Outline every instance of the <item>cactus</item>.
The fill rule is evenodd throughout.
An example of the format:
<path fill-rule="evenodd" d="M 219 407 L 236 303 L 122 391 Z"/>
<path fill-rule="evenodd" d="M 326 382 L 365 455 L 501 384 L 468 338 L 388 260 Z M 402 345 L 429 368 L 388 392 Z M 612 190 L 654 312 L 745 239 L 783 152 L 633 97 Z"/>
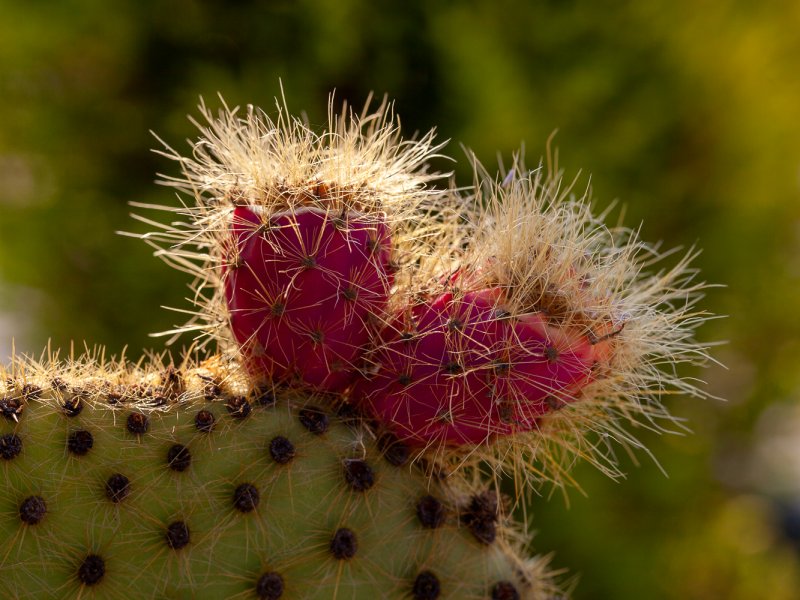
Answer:
<path fill-rule="evenodd" d="M 238 357 L 254 376 L 339 393 L 415 449 L 415 456 L 433 455 L 453 466 L 514 472 L 516 479 L 535 487 L 545 481 L 571 485 L 569 471 L 576 458 L 586 459 L 612 477 L 621 475 L 611 440 L 630 450 L 645 449 L 630 430 L 642 427 L 671 432 L 677 423 L 660 401 L 663 394 L 682 393 L 702 398 L 705 392 L 675 368 L 681 363 L 704 364 L 708 347 L 694 341 L 694 330 L 710 316 L 694 308 L 706 285 L 695 280 L 691 251 L 670 268 L 656 267 L 669 254 L 640 241 L 632 229 L 604 226 L 608 213 L 593 214 L 589 194 L 575 195 L 548 149 L 548 164 L 528 171 L 520 157 L 497 181 L 475 160 L 476 184 L 470 192 L 426 188 L 435 177 L 424 164 L 438 149 L 430 133 L 418 141 L 402 141 L 385 104 L 371 115 L 366 108 L 360 117 L 330 116 L 330 131 L 318 136 L 279 105 L 276 121 L 251 108 L 243 118 L 225 106 L 215 119 L 202 104 L 200 110 L 207 121 L 189 159 L 169 148 L 164 154 L 181 164 L 183 176 L 162 181 L 194 195 L 177 213 L 185 218 L 143 236 L 167 262 L 195 275 L 196 316 L 173 334 L 198 330 L 230 356 Z M 377 256 L 363 255 L 364 237 L 370 237 Z M 345 265 L 362 265 L 344 277 Z M 314 244 L 322 253 L 306 252 Z"/>
<path fill-rule="evenodd" d="M 540 599 L 560 593 L 545 559 L 530 556 L 528 525 L 508 517 L 522 495 L 547 481 L 566 486 L 575 457 L 584 457 L 612 476 L 619 474 L 607 439 L 641 448 L 625 424 L 662 429 L 674 420 L 660 402 L 661 393 L 676 391 L 702 396 L 701 390 L 673 371 L 679 362 L 703 363 L 707 349 L 693 340 L 694 328 L 709 317 L 693 308 L 705 286 L 695 282 L 690 253 L 671 269 L 647 272 L 663 256 L 624 228 L 609 229 L 563 184 L 557 164 L 527 172 L 520 159 L 502 180 L 494 180 L 476 163 L 478 185 L 471 196 L 427 187 L 438 175 L 425 164 L 438 150 L 431 132 L 416 141 L 403 139 L 386 102 L 372 113 L 329 115 L 330 130 L 319 136 L 279 105 L 276 121 L 250 106 L 243 118 L 226 106 L 215 119 L 201 103 L 205 124 L 189 159 L 165 145 L 164 155 L 180 163 L 182 175 L 161 182 L 191 194 L 194 201 L 172 210 L 185 219 L 165 225 L 143 218 L 158 229 L 143 236 L 168 263 L 195 276 L 193 319 L 167 334 L 199 333 L 194 350 L 178 366 L 159 357 L 136 365 L 94 357 L 17 361 L 0 381 L 0 593 L 9 598 L 123 598 L 132 591 L 145 598 L 443 598 Z M 504 497 L 499 472 L 515 475 L 517 498 Z"/>
<path fill-rule="evenodd" d="M 435 465 L 410 464 L 408 450 L 391 438 L 375 439 L 371 430 L 352 415 L 337 415 L 322 398 L 257 384 L 236 364 L 213 358 L 196 364 L 188 360 L 176 367 L 155 361 L 139 367 L 120 362 L 103 364 L 88 359 L 59 363 L 55 361 L 17 363 L 0 382 L 0 595 L 4 598 L 245 598 L 414 598 L 421 600 L 440 598 L 543 598 L 555 591 L 543 559 L 523 558 L 519 528 L 508 520 L 496 495 L 482 484 L 434 473 Z"/>

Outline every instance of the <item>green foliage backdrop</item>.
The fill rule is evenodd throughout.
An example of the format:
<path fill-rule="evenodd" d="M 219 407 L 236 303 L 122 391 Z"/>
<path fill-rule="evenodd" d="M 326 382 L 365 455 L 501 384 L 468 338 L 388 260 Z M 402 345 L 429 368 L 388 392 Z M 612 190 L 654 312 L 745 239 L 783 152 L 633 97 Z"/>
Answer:
<path fill-rule="evenodd" d="M 469 168 L 457 142 L 472 148 L 486 164 L 495 164 L 497 150 L 506 157 L 525 140 L 529 158 L 535 162 L 553 129 L 567 173 L 591 175 L 598 207 L 618 198 L 626 210 L 626 224 L 642 227 L 643 238 L 705 249 L 698 262 L 708 280 L 728 286 L 711 291 L 706 306 L 729 318 L 711 323 L 701 334 L 704 340 L 728 340 L 715 355 L 728 366 L 700 373 L 726 402 L 674 400 L 673 407 L 696 433 L 690 437 L 645 437 L 670 478 L 665 478 L 646 456 L 621 483 L 608 482 L 587 468 L 579 471 L 585 494 L 533 502 L 537 550 L 556 552 L 554 563 L 580 575 L 575 598 L 800 598 L 800 562 L 790 539 L 800 497 L 800 473 L 787 468 L 765 481 L 757 441 L 771 436 L 762 414 L 793 408 L 800 394 L 800 77 L 800 4 L 792 1 L 552 2 L 497 1 L 373 3 L 362 0 L 240 1 L 132 1 L 68 0 L 35 3 L 5 0 L 0 27 L 0 347 L 5 361 L 13 335 L 18 350 L 37 354 L 50 338 L 54 347 L 68 347 L 71 340 L 106 345 L 113 354 L 129 344 L 131 355 L 162 343 L 147 336 L 181 320 L 158 306 L 185 306 L 186 279 L 150 257 L 146 245 L 113 232 L 143 230 L 128 217 L 128 202 L 176 202 L 169 190 L 152 185 L 156 171 L 174 172 L 174 167 L 147 150 L 155 145 L 150 128 L 178 148 L 194 132 L 186 119 L 201 94 L 213 104 L 219 91 L 229 103 L 272 106 L 282 80 L 291 110 L 305 110 L 311 122 L 323 123 L 329 90 L 359 106 L 371 91 L 393 97 L 407 133 L 436 126 L 460 161 L 454 167 L 462 183 L 469 183 Z"/>

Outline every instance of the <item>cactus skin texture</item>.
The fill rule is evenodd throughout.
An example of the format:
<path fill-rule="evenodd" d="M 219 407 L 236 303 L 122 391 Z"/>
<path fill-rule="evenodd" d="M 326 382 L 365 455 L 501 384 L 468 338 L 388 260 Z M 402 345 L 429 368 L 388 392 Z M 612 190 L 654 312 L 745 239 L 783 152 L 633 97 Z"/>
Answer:
<path fill-rule="evenodd" d="M 235 241 L 231 254 L 225 262 L 223 278 L 232 334 L 241 347 L 245 364 L 251 372 L 269 376 L 275 382 L 300 382 L 321 390 L 341 391 L 353 377 L 357 360 L 370 339 L 369 322 L 384 310 L 393 278 L 390 267 L 391 245 L 389 231 L 385 223 L 364 221 L 356 214 L 344 212 L 335 215 L 313 207 L 261 216 L 257 207 L 238 207 L 234 210 L 231 227 Z M 325 186 L 318 186 L 317 198 L 326 194 Z"/>
<path fill-rule="evenodd" d="M 120 363 L 102 365 L 86 359 L 62 364 L 18 363 L 0 379 L 0 597 L 12 599 L 169 598 L 340 599 L 407 598 L 502 599 L 551 597 L 556 592 L 543 560 L 522 557 L 523 535 L 503 516 L 502 501 L 480 484 L 455 476 L 445 479 L 431 467 L 410 464 L 408 450 L 391 438 L 374 436 L 356 417 L 338 417 L 323 398 L 253 386 L 237 365 L 213 359 L 197 365 L 135 367 Z"/>
<path fill-rule="evenodd" d="M 384 338 L 370 359 L 381 366 L 374 376 L 359 383 L 353 396 L 357 403 L 384 423 L 389 423 L 398 437 L 415 446 L 425 446 L 434 441 L 448 445 L 481 444 L 496 436 L 536 430 L 542 415 L 575 401 L 582 387 L 591 382 L 594 368 L 606 350 L 605 342 L 593 343 L 578 331 L 549 325 L 546 315 L 539 313 L 516 315 L 508 311 L 500 288 L 464 292 L 449 290 L 408 310 L 383 333 Z"/>

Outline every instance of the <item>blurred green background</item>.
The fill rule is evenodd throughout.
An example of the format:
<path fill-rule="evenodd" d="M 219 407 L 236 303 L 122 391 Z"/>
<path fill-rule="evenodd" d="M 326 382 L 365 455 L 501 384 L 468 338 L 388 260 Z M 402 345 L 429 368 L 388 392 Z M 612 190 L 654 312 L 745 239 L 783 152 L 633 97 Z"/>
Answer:
<path fill-rule="evenodd" d="M 147 336 L 181 320 L 158 306 L 186 306 L 187 279 L 151 257 L 145 244 L 113 232 L 144 230 L 128 217 L 130 201 L 175 203 L 172 191 L 152 185 L 157 171 L 175 174 L 174 165 L 152 153 L 151 128 L 179 150 L 194 132 L 187 120 L 201 94 L 213 104 L 219 91 L 230 104 L 254 103 L 271 109 L 282 78 L 291 110 L 306 111 L 312 123 L 324 123 L 328 91 L 361 105 L 371 90 L 394 98 L 407 134 L 435 127 L 459 161 L 455 168 L 461 183 L 470 183 L 470 172 L 457 143 L 470 146 L 487 165 L 495 164 L 498 150 L 506 157 L 524 140 L 533 163 L 554 129 L 567 173 L 590 173 L 599 207 L 619 198 L 627 209 L 626 224 L 641 227 L 644 239 L 705 249 L 697 262 L 707 280 L 728 286 L 711 291 L 704 306 L 729 318 L 711 323 L 700 332 L 701 340 L 728 340 L 714 355 L 728 366 L 697 373 L 723 401 L 673 400 L 670 405 L 696 433 L 687 437 L 643 435 L 668 478 L 645 455 L 640 466 L 627 462 L 628 479 L 614 483 L 585 467 L 577 473 L 586 493 L 533 501 L 535 549 L 554 554 L 553 565 L 578 578 L 574 598 L 800 599 L 800 129 L 800 4 L 795 1 L 547 2 L 437 2 L 414 0 L 392 5 L 355 0 L 201 2 L 197 0 L 28 2 L 3 0 L 0 35 L 0 354 L 5 362 L 14 336 L 18 351 L 38 354 L 48 340 L 64 348 L 73 340 L 105 345 L 115 354 L 128 344 L 130 356 L 162 343 Z"/>

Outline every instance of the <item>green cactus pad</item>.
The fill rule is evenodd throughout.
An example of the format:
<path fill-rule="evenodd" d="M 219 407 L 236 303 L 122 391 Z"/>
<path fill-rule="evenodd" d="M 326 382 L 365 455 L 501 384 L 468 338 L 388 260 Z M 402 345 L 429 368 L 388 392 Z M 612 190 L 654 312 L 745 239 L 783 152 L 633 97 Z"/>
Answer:
<path fill-rule="evenodd" d="M 212 360 L 199 365 L 134 367 L 120 362 L 105 366 L 88 360 L 63 364 L 17 363 L 0 379 L 0 598 L 30 598 L 313 599 L 438 598 L 479 599 L 544 598 L 554 591 L 543 560 L 521 556 L 521 538 L 502 516 L 494 494 L 454 475 L 445 479 L 409 462 L 403 448 L 379 438 L 355 419 L 337 416 L 329 399 L 251 385 L 236 366 Z"/>

